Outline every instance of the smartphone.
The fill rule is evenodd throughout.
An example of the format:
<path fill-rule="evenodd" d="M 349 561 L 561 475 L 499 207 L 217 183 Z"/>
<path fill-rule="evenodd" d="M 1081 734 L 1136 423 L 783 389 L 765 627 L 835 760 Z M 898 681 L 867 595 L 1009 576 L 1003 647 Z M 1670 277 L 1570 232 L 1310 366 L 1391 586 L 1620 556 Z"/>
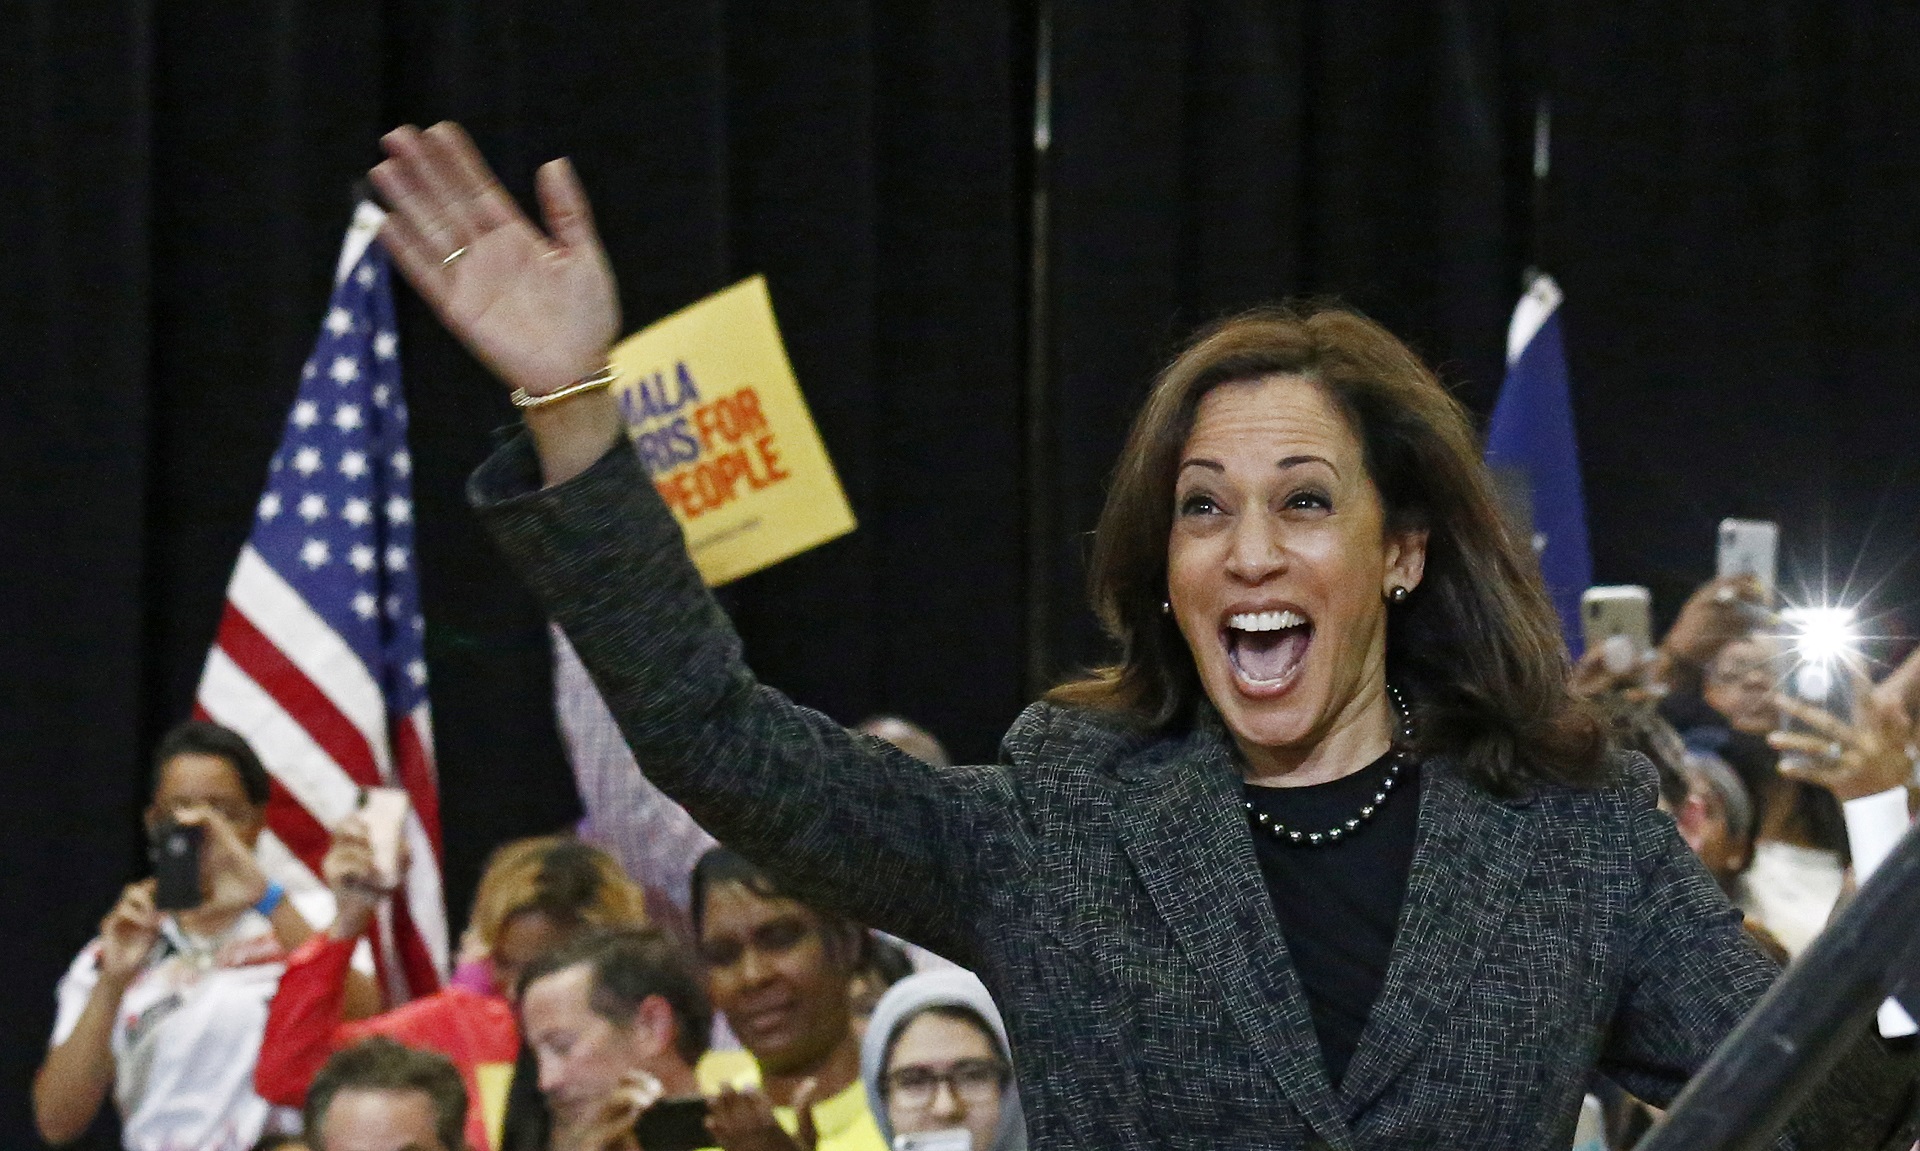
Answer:
<path fill-rule="evenodd" d="M 714 1141 L 706 1126 L 708 1103 L 704 1098 L 693 1097 L 661 1100 L 640 1114 L 634 1125 L 634 1139 L 646 1151 L 692 1151 L 713 1146 Z"/>
<path fill-rule="evenodd" d="M 363 788 L 359 814 L 365 824 L 379 883 L 383 890 L 392 890 L 399 885 L 400 848 L 404 826 L 411 805 L 406 790 L 392 787 Z"/>
<path fill-rule="evenodd" d="M 204 900 L 201 881 L 201 857 L 204 828 L 167 820 L 152 831 L 149 845 L 155 880 L 154 904 L 157 910 L 169 911 L 188 910 L 198 907 Z"/>
<path fill-rule="evenodd" d="M 1779 529 L 1777 524 L 1769 521 L 1730 519 L 1722 519 L 1718 529 L 1717 575 L 1721 577 L 1754 576 L 1770 596 L 1776 586 Z"/>
<path fill-rule="evenodd" d="M 922 1133 L 895 1135 L 893 1142 L 894 1151 L 972 1151 L 971 1133 L 963 1127 Z"/>
<path fill-rule="evenodd" d="M 1591 587 L 1582 594 L 1581 609 L 1585 650 L 1605 650 L 1607 669 L 1617 675 L 1627 674 L 1652 648 L 1651 615 L 1651 596 L 1647 587 L 1636 585 L 1607 585 Z M 1630 649 L 1620 657 L 1615 654 L 1621 646 L 1618 642 L 1610 649 L 1607 642 L 1617 636 L 1623 637 Z"/>

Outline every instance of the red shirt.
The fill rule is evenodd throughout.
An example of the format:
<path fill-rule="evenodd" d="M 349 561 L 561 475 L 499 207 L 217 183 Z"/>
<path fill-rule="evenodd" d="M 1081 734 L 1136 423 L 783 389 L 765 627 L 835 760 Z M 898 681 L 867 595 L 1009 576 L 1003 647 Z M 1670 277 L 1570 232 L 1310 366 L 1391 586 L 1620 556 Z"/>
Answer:
<path fill-rule="evenodd" d="M 355 1022 L 341 1022 L 347 972 L 357 940 L 335 940 L 324 932 L 316 934 L 288 957 L 286 970 L 271 1004 L 255 1076 L 255 1089 L 264 1100 L 288 1106 L 303 1106 L 310 1081 L 333 1053 L 369 1036 L 385 1036 L 403 1044 L 448 1056 L 460 1073 L 468 1093 L 467 1142 L 476 1151 L 487 1151 L 491 1146 L 476 1072 L 484 1064 L 514 1065 L 520 1040 L 511 1006 L 502 998 L 452 986 L 383 1014 Z"/>

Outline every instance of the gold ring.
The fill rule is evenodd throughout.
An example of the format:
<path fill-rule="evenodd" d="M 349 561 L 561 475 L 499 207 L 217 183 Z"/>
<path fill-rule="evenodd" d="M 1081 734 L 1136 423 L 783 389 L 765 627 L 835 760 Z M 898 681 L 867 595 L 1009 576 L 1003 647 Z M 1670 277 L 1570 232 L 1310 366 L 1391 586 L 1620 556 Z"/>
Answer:
<path fill-rule="evenodd" d="M 444 257 L 441 263 L 443 268 L 450 266 L 456 261 L 467 253 L 468 247 L 463 245 L 457 248 Z"/>

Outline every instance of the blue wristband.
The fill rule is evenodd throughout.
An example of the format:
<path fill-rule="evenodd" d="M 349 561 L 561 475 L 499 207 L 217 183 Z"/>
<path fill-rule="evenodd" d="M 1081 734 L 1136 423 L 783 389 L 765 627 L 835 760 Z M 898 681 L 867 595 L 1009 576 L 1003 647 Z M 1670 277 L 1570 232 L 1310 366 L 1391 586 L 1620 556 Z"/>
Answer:
<path fill-rule="evenodd" d="M 253 909 L 264 916 L 270 916 L 285 898 L 286 892 L 282 884 L 270 879 L 259 900 L 253 905 Z"/>

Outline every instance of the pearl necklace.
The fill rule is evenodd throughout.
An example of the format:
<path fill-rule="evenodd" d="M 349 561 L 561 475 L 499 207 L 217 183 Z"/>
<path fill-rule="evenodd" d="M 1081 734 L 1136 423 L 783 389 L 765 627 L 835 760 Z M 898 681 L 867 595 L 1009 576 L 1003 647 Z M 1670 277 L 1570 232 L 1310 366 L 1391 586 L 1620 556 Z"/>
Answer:
<path fill-rule="evenodd" d="M 1245 809 L 1257 824 L 1279 841 L 1297 845 L 1318 846 L 1335 844 L 1357 831 L 1374 817 L 1396 787 L 1399 779 L 1412 757 L 1404 751 L 1394 751 L 1388 771 L 1379 788 L 1370 801 L 1361 807 L 1357 815 L 1327 830 L 1308 832 L 1289 827 L 1264 812 L 1258 812 L 1250 800 L 1245 802 Z M 1387 684 L 1387 691 L 1400 717 L 1400 741 L 1403 745 L 1411 743 L 1413 731 L 1410 711 L 1397 687 Z"/>

